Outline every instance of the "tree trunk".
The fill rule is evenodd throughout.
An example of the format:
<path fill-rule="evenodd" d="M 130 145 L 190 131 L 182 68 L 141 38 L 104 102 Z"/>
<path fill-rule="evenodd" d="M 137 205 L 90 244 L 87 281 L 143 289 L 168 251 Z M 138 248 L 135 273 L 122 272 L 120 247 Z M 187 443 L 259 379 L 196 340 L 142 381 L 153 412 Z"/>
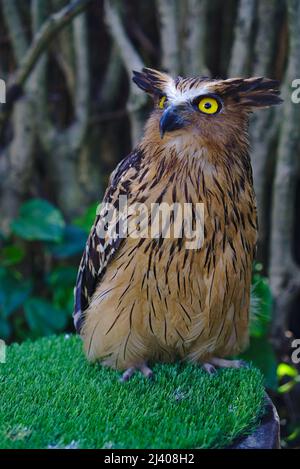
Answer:
<path fill-rule="evenodd" d="M 273 201 L 271 227 L 270 262 L 270 282 L 275 302 L 275 311 L 273 325 L 273 339 L 275 344 L 279 349 L 282 344 L 292 303 L 299 292 L 300 286 L 300 271 L 294 260 L 294 241 L 295 213 L 293 209 L 295 203 L 296 187 L 296 182 L 299 175 L 299 166 L 298 157 L 300 148 L 299 139 L 300 105 L 291 101 L 292 88 L 291 84 L 295 77 L 300 77 L 300 31 L 299 27 L 300 21 L 300 2 L 296 0 L 288 0 L 289 42 L 289 60 L 284 85 L 284 93 L 285 103 L 282 109 L 282 120 L 274 185 L 273 190 Z"/>

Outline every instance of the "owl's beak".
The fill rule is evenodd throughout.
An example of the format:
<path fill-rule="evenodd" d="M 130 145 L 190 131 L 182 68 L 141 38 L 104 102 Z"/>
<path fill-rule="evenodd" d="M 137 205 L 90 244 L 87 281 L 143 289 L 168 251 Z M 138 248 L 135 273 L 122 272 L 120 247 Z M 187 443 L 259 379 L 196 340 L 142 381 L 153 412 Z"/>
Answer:
<path fill-rule="evenodd" d="M 159 125 L 160 133 L 162 139 L 166 131 L 167 132 L 168 132 L 182 128 L 186 122 L 184 118 L 180 115 L 180 110 L 177 106 L 171 105 L 163 112 Z"/>

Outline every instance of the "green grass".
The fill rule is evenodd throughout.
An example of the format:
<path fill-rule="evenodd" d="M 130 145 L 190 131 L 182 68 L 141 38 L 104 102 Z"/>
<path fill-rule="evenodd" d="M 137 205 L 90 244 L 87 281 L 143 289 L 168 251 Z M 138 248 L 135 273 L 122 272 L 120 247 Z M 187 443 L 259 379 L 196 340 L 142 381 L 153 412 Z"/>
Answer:
<path fill-rule="evenodd" d="M 256 426 L 263 411 L 264 390 L 262 377 L 258 369 L 248 368 L 237 370 L 221 370 L 211 377 L 198 367 L 189 365 L 158 365 L 154 366 L 155 380 L 150 383 L 139 374 L 126 383 L 119 383 L 117 372 L 87 363 L 83 354 L 80 339 L 74 336 L 42 338 L 35 342 L 28 341 L 20 345 L 14 344 L 8 348 L 6 364 L 0 364 L 0 448 L 36 448 L 59 447 L 98 448 L 212 448 L 223 447 L 231 443 L 235 437 L 251 432 Z"/>

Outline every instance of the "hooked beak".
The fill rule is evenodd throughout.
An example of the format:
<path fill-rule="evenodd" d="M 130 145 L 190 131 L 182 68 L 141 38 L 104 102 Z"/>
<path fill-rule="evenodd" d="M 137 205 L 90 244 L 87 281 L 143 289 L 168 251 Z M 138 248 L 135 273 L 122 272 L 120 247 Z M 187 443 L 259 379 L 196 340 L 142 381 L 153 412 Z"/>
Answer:
<path fill-rule="evenodd" d="M 182 128 L 186 122 L 184 118 L 180 115 L 180 111 L 178 107 L 171 105 L 164 112 L 161 117 L 159 125 L 160 133 L 161 138 L 163 138 L 165 132 L 170 131 L 176 130 Z"/>

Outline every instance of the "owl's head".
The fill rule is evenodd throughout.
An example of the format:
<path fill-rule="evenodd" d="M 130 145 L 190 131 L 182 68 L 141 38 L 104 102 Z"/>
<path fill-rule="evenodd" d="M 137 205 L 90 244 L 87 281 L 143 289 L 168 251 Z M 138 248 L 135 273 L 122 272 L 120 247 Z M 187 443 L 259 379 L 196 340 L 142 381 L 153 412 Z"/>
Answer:
<path fill-rule="evenodd" d="M 283 102 L 279 96 L 278 81 L 261 77 L 245 78 L 236 78 L 223 80 L 200 77 L 186 78 L 178 77 L 174 79 L 167 74 L 145 67 L 141 72 L 134 72 L 133 80 L 142 90 L 151 95 L 154 101 L 154 111 L 151 118 L 152 123 L 160 133 L 161 138 L 169 139 L 176 135 L 182 135 L 187 132 L 192 132 L 205 138 L 221 138 L 223 142 L 227 135 L 243 130 L 247 125 L 249 113 L 256 109 L 269 107 Z"/>

